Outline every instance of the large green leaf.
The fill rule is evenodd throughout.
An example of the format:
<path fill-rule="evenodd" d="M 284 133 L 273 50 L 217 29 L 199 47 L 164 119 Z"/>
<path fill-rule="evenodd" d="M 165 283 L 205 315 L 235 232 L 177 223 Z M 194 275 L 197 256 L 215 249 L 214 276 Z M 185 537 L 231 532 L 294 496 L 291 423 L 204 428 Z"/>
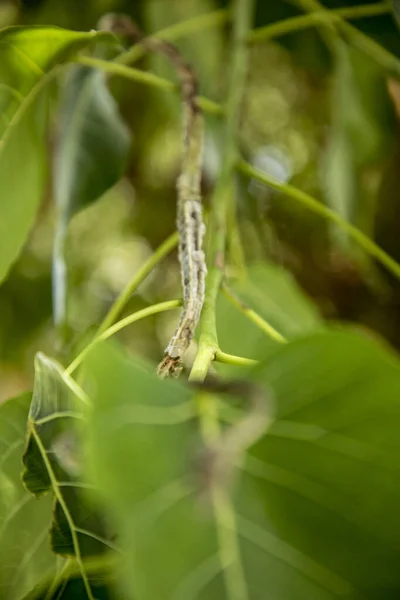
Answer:
<path fill-rule="evenodd" d="M 59 135 L 55 158 L 55 163 L 53 180 L 58 222 L 54 248 L 53 271 L 54 306 L 55 323 L 60 324 L 66 321 L 67 290 L 65 252 L 65 240 L 67 232 L 68 222 L 72 215 L 96 200 L 118 181 L 122 175 L 126 162 L 130 144 L 130 136 L 118 113 L 117 105 L 108 89 L 104 73 L 87 67 L 73 67 L 64 82 L 61 97 Z"/>
<path fill-rule="evenodd" d="M 115 350 L 103 346 L 91 352 L 87 365 L 87 373 L 94 405 L 92 419 L 89 425 L 89 458 L 93 482 L 101 489 L 108 503 L 119 534 L 119 545 L 126 551 L 126 563 L 124 571 L 125 584 L 133 595 L 133 586 L 138 592 L 137 598 L 168 598 L 172 590 L 190 572 L 188 566 L 199 564 L 207 558 L 208 540 L 215 541 L 209 522 L 197 523 L 190 485 L 187 479 L 187 457 L 184 451 L 195 444 L 196 432 L 187 420 L 193 412 L 189 403 L 190 393 L 176 382 L 164 384 L 142 367 L 133 366 Z M 181 552 L 181 556 L 170 546 L 173 538 Z"/>
<path fill-rule="evenodd" d="M 105 526 L 100 512 L 88 496 L 87 485 L 81 478 L 80 434 L 78 424 L 83 418 L 82 405 L 87 398 L 64 374 L 61 366 L 42 354 L 38 354 L 35 360 L 35 385 L 28 420 L 28 437 L 23 460 L 24 464 L 23 481 L 26 487 L 34 496 L 38 497 L 49 491 L 53 492 L 54 500 L 53 520 L 50 532 L 51 548 L 61 556 L 75 556 L 86 587 L 90 588 L 89 577 L 86 573 L 82 559 L 103 554 L 113 548 L 113 544 L 107 539 L 108 530 Z"/>
<path fill-rule="evenodd" d="M 237 483 L 233 506 L 226 501 L 227 490 L 221 480 L 216 481 L 218 493 L 211 502 L 208 494 L 210 469 L 199 428 L 205 439 L 216 434 L 211 421 L 215 397 L 203 398 L 199 404 L 194 404 L 189 390 L 177 382 L 160 381 L 141 365 L 133 364 L 113 347 L 101 346 L 92 352 L 87 364 L 88 379 L 94 404 L 87 436 L 89 472 L 95 484 L 101 489 L 118 532 L 120 545 L 125 554 L 122 569 L 123 597 L 138 600 L 191 600 L 237 599 L 265 600 L 267 589 L 269 598 L 311 598 L 315 600 L 358 597 L 353 587 L 338 574 L 321 565 L 318 555 L 308 556 L 278 537 L 267 516 L 265 492 L 252 475 L 246 474 Z M 232 442 L 240 440 L 233 429 L 224 430 L 220 451 L 232 449 Z M 204 415 L 201 428 L 193 414 L 196 405 Z"/>
<path fill-rule="evenodd" d="M 0 211 L 0 282 L 5 278 L 10 267 L 17 257 L 33 224 L 38 207 L 43 195 L 47 172 L 46 148 L 47 126 L 48 84 L 57 74 L 57 65 L 64 61 L 81 47 L 107 34 L 94 32 L 82 33 L 50 27 L 35 27 L 29 28 L 11 27 L 0 31 L 1 58 L 0 65 L 0 183 L 2 191 Z"/>
<path fill-rule="evenodd" d="M 30 398 L 30 393 L 10 400 L 0 405 L 0 597 L 9 600 L 17 600 L 29 591 L 47 572 L 55 567 L 55 556 L 51 553 L 48 541 L 48 533 L 51 516 L 51 499 L 47 498 L 37 501 L 23 487 L 20 476 Z"/>
<path fill-rule="evenodd" d="M 276 400 L 277 419 L 268 434 L 252 451 L 245 468 L 256 477 L 266 511 L 284 541 L 348 581 L 369 599 L 396 599 L 400 592 L 400 512 L 400 366 L 398 358 L 386 348 L 367 338 L 348 332 L 326 332 L 295 341 L 283 347 L 258 370 L 258 379 L 273 390 Z"/>

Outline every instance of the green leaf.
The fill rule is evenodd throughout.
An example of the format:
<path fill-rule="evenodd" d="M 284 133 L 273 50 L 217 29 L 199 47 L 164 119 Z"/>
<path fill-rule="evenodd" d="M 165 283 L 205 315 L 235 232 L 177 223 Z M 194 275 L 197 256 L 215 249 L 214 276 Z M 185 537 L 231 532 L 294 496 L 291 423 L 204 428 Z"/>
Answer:
<path fill-rule="evenodd" d="M 130 145 L 130 135 L 119 114 L 117 106 L 107 86 L 104 72 L 89 68 L 77 66 L 71 69 L 63 84 L 61 99 L 59 137 L 56 154 L 54 177 L 54 193 L 56 202 L 60 211 L 68 219 L 75 213 L 96 200 L 118 181 L 123 173 Z"/>
<path fill-rule="evenodd" d="M 210 499 L 207 456 L 204 452 L 204 444 L 209 435 L 214 435 L 216 426 L 208 422 L 215 408 L 215 397 L 201 398 L 194 404 L 191 392 L 178 382 L 161 381 L 141 365 L 132 363 L 114 348 L 102 345 L 93 350 L 88 360 L 87 371 L 94 402 L 87 434 L 87 452 L 90 477 L 102 491 L 118 533 L 120 546 L 124 552 L 120 575 L 122 597 L 138 600 L 203 600 L 247 598 L 254 600 L 264 600 L 267 588 L 272 598 L 311 598 L 315 600 L 326 600 L 340 597 L 357 598 L 356 593 L 344 579 L 320 565 L 318 557 L 313 560 L 276 537 L 265 511 L 265 500 L 252 476 L 246 475 L 237 482 L 236 491 L 230 502 L 226 502 L 228 491 L 220 480 L 214 481 L 217 485 L 217 496 Z M 231 452 L 234 429 L 223 429 L 222 449 Z M 193 412 L 197 405 L 202 415 L 200 428 Z"/>
<path fill-rule="evenodd" d="M 301 290 L 290 273 L 284 269 L 272 263 L 265 263 L 249 266 L 247 278 L 229 282 L 229 287 L 245 305 L 254 310 L 284 337 L 289 339 L 323 326 L 316 308 Z M 218 336 L 221 347 L 224 351 L 256 359 L 264 355 L 267 347 L 273 348 L 279 344 L 270 337 L 233 306 L 221 295 L 218 304 L 217 316 Z"/>
<path fill-rule="evenodd" d="M 62 367 L 42 354 L 38 354 L 35 360 L 35 382 L 33 396 L 28 419 L 28 437 L 23 461 L 25 467 L 22 478 L 27 489 L 35 496 L 39 496 L 48 491 L 52 491 L 55 499 L 52 527 L 50 533 L 52 550 L 63 556 L 75 556 L 82 569 L 81 576 L 85 577 L 82 561 L 83 556 L 93 556 L 109 550 L 114 545 L 106 539 L 108 533 L 99 512 L 85 491 L 88 486 L 80 479 L 81 467 L 79 430 L 76 424 L 83 419 L 82 402 L 86 396 L 77 397 L 70 390 L 71 384 L 69 379 L 64 375 Z"/>
<path fill-rule="evenodd" d="M 90 42 L 107 34 L 94 32 L 82 33 L 50 27 L 11 27 L 0 31 L 1 58 L 0 71 L 0 183 L 2 190 L 0 224 L 0 282 L 5 278 L 11 266 L 18 256 L 33 225 L 38 207 L 42 198 L 47 175 L 46 145 L 47 139 L 47 110 L 49 91 L 49 83 L 54 80 L 58 72 L 57 65 L 66 60 L 74 53 Z"/>
<path fill-rule="evenodd" d="M 51 501 L 48 497 L 37 502 L 23 487 L 20 475 L 30 397 L 29 393 L 0 404 L 0 597 L 9 600 L 18 600 L 39 582 L 42 577 L 55 566 L 55 558 L 50 550 L 48 542 L 48 532 L 51 515 Z"/>
<path fill-rule="evenodd" d="M 104 72 L 78 66 L 72 68 L 64 82 L 61 97 L 59 136 L 56 152 L 54 172 L 54 195 L 58 210 L 57 216 L 58 220 L 54 249 L 53 268 L 54 314 L 56 324 L 64 324 L 66 317 L 67 291 L 65 253 L 65 241 L 69 219 L 78 211 L 95 201 L 121 178 L 126 164 L 130 143 L 130 136 L 118 113 L 117 105 L 108 89 Z"/>
<path fill-rule="evenodd" d="M 207 556 L 204 546 L 213 535 L 207 522 L 196 525 L 189 484 L 186 480 L 187 458 L 183 450 L 193 445 L 196 434 L 187 422 L 193 412 L 189 404 L 190 392 L 177 382 L 163 383 L 141 366 L 132 365 L 114 349 L 102 346 L 93 350 L 88 359 L 86 372 L 92 391 L 94 409 L 88 432 L 90 436 L 88 447 L 91 478 L 104 495 L 118 532 L 118 544 L 125 550 L 126 562 L 124 573 L 125 584 L 130 590 L 130 598 L 134 586 L 138 593 L 137 598 L 166 598 L 177 582 L 187 574 L 189 565 L 202 561 Z M 181 558 L 171 548 L 171 539 L 176 539 L 182 550 Z M 157 576 L 154 576 L 154 565 L 157 565 Z"/>
<path fill-rule="evenodd" d="M 400 591 L 400 518 L 398 509 L 400 501 L 400 365 L 397 355 L 368 338 L 344 331 L 321 333 L 295 341 L 281 348 L 258 369 L 258 379 L 271 389 L 276 399 L 277 419 L 266 436 L 252 450 L 245 468 L 256 478 L 264 503 L 264 507 L 281 539 L 349 582 L 368 599 L 397 598 Z"/>

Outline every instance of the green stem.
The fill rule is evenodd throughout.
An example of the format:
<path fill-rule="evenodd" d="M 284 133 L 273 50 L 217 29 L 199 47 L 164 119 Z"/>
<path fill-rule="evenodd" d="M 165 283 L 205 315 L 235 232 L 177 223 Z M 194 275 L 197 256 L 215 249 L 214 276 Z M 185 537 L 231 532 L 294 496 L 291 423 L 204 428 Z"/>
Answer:
<path fill-rule="evenodd" d="M 224 144 L 224 153 L 222 169 L 212 200 L 209 227 L 208 273 L 204 303 L 200 323 L 199 349 L 196 355 L 190 376 L 190 380 L 204 380 L 218 347 L 218 342 L 216 324 L 216 303 L 223 275 L 224 269 L 229 208 L 233 208 L 231 200 L 234 194 L 234 168 L 237 157 L 237 150 L 236 139 L 242 98 L 246 80 L 248 52 L 246 40 L 251 24 L 253 5 L 253 0 L 236 0 L 234 4 L 233 37 L 233 45 L 231 65 L 231 70 L 226 108 Z"/>
<path fill-rule="evenodd" d="M 371 239 L 356 227 L 349 223 L 337 213 L 308 194 L 288 184 L 282 183 L 265 173 L 254 167 L 245 161 L 240 160 L 237 165 L 240 171 L 249 177 L 253 178 L 295 200 L 313 212 L 319 215 L 328 221 L 334 223 L 344 231 L 366 251 L 369 255 L 373 257 L 390 271 L 396 278 L 400 279 L 400 265 L 382 249 Z"/>
<path fill-rule="evenodd" d="M 179 87 L 170 81 L 152 73 L 128 67 L 122 64 L 85 56 L 78 56 L 74 62 L 102 70 L 110 75 L 118 76 L 159 89 L 169 92 L 179 93 Z M 197 103 L 204 112 L 219 115 L 223 114 L 223 110 L 220 105 L 209 99 L 201 96 L 197 96 Z"/>
<path fill-rule="evenodd" d="M 161 39 L 167 41 L 173 41 L 182 37 L 189 36 L 196 33 L 225 24 L 230 20 L 230 12 L 227 10 L 220 10 L 194 17 L 172 25 L 165 28 L 150 36 L 150 39 Z M 128 50 L 117 57 L 114 62 L 121 64 L 133 64 L 145 56 L 148 51 L 146 45 L 142 43 L 138 43 Z"/>
<path fill-rule="evenodd" d="M 235 199 L 232 196 L 230 209 L 228 213 L 228 222 L 227 226 L 228 230 L 227 238 L 227 252 L 230 264 L 236 268 L 239 277 L 244 279 L 247 275 L 246 266 L 246 260 L 237 214 Z"/>
<path fill-rule="evenodd" d="M 222 288 L 224 294 L 228 301 L 258 327 L 271 338 L 280 343 L 285 343 L 287 340 L 269 323 L 232 292 L 225 283 Z"/>
<path fill-rule="evenodd" d="M 172 300 L 156 304 L 136 312 L 119 321 L 104 331 L 90 342 L 73 361 L 66 369 L 65 372 L 67 375 L 71 375 L 87 356 L 89 353 L 98 343 L 107 339 L 125 327 L 144 318 L 158 313 L 177 308 L 182 305 L 180 300 Z"/>
<path fill-rule="evenodd" d="M 338 17 L 344 19 L 355 19 L 379 15 L 389 13 L 391 9 L 389 4 L 380 2 L 376 4 L 372 4 L 350 7 L 346 7 L 328 11 L 320 11 L 305 15 L 302 15 L 276 22 L 266 26 L 255 29 L 249 33 L 248 40 L 251 43 L 257 43 L 298 31 L 313 27 L 327 21 L 334 23 L 338 21 Z"/>
<path fill-rule="evenodd" d="M 63 214 L 57 214 L 57 221 L 54 238 L 52 260 L 52 277 L 53 299 L 53 320 L 59 336 L 60 342 L 65 343 L 68 332 L 68 278 L 66 256 L 68 225 L 67 220 Z"/>
<path fill-rule="evenodd" d="M 96 336 L 101 334 L 115 322 L 132 295 L 143 281 L 160 261 L 176 247 L 178 242 L 178 233 L 175 232 L 165 240 L 146 261 L 128 283 L 113 304 L 97 330 Z"/>
<path fill-rule="evenodd" d="M 218 349 L 215 354 L 215 360 L 218 362 L 231 365 L 238 366 L 242 366 L 244 367 L 257 365 L 259 361 L 234 355 L 229 354 L 222 351 Z"/>
<path fill-rule="evenodd" d="M 213 361 L 215 360 L 215 356 L 218 349 L 212 339 L 207 340 L 203 334 L 200 345 L 200 339 L 199 344 L 189 377 L 189 381 L 204 381 L 205 378 Z M 207 312 L 207 292 L 203 306 L 201 323 L 204 323 L 204 313 Z"/>
<path fill-rule="evenodd" d="M 208 274 L 206 280 L 206 286 L 204 302 L 199 325 L 200 332 L 197 352 L 190 375 L 190 381 L 203 381 L 207 374 L 211 363 L 214 359 L 218 346 L 218 341 L 216 325 L 216 303 L 223 274 L 226 238 L 226 215 L 230 197 L 229 198 L 230 185 L 220 181 L 214 193 L 209 225 L 209 237 L 210 241 L 208 257 Z"/>

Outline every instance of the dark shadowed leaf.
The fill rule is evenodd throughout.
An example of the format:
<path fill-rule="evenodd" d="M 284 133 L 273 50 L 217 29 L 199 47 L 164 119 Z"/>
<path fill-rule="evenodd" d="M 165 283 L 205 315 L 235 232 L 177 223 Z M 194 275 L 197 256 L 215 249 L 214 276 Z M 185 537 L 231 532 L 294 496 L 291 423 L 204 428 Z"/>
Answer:
<path fill-rule="evenodd" d="M 88 597 L 85 585 L 81 578 L 72 578 L 56 590 L 59 600 L 87 600 Z M 102 578 L 97 577 L 90 581 L 92 593 L 95 600 L 115 600 L 115 597 L 107 586 L 107 585 L 98 580 Z M 44 596 L 34 599 L 37 600 L 45 600 L 46 596 Z"/>
<path fill-rule="evenodd" d="M 82 557 L 95 555 L 107 551 L 113 545 L 105 539 L 106 535 L 100 514 L 92 504 L 85 493 L 85 484 L 80 480 L 81 462 L 79 435 L 77 424 L 82 418 L 82 399 L 77 398 L 69 388 L 61 367 L 56 363 L 42 354 L 38 354 L 35 360 L 35 380 L 34 391 L 28 419 L 28 436 L 24 459 L 23 481 L 28 490 L 36 497 L 50 490 L 55 498 L 52 527 L 50 533 L 52 547 L 55 552 L 64 556 L 75 555 L 79 562 Z"/>
<path fill-rule="evenodd" d="M 107 35 L 103 33 L 82 33 L 51 27 L 11 27 L 0 31 L 1 56 L 0 67 L 0 184 L 2 189 L 0 231 L 0 281 L 5 278 L 10 267 L 17 257 L 33 224 L 38 207 L 42 197 L 47 174 L 46 146 L 47 124 L 48 85 L 57 75 L 57 65 L 91 41 Z"/>
<path fill-rule="evenodd" d="M 26 394 L 0 404 L 0 597 L 9 600 L 17 600 L 35 586 L 48 571 L 55 567 L 55 558 L 50 549 L 49 542 L 49 526 L 51 518 L 51 501 L 49 497 L 38 501 L 25 490 L 20 477 L 26 430 L 26 426 L 31 394 Z"/>
<path fill-rule="evenodd" d="M 88 600 L 89 597 L 87 592 L 86 583 L 80 575 L 80 567 L 77 562 L 72 560 L 62 562 L 60 556 L 57 561 L 57 567 L 39 582 L 22 600 Z M 111 590 L 115 589 L 114 572 L 117 561 L 116 555 L 109 554 L 95 557 L 91 559 L 85 559 L 84 565 L 85 571 L 90 587 L 92 595 L 97 600 L 107 600 L 116 597 L 111 595 Z"/>
<path fill-rule="evenodd" d="M 64 81 L 61 96 L 59 136 L 56 153 L 54 175 L 54 194 L 59 211 L 68 218 L 98 198 L 119 180 L 125 167 L 130 144 L 129 132 L 119 116 L 117 106 L 107 86 L 104 73 L 87 67 L 73 67 Z"/>
<path fill-rule="evenodd" d="M 67 579 L 51 590 L 53 595 L 49 596 L 50 587 L 41 587 L 34 590 L 22 599 L 24 600 L 48 600 L 48 598 L 60 600 L 88 600 L 88 596 L 84 581 L 78 577 L 72 577 Z M 89 573 L 88 577 L 93 597 L 97 600 L 115 600 L 115 596 L 112 594 L 111 587 L 105 582 L 103 582 L 103 576 L 98 574 L 91 578 Z"/>

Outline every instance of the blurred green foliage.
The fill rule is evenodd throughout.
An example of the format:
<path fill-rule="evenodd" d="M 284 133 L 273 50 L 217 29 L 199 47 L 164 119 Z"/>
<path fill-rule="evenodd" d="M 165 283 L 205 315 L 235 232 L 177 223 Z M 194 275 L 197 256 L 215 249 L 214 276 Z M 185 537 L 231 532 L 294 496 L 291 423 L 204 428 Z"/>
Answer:
<path fill-rule="evenodd" d="M 160 382 L 152 372 L 176 326 L 176 313 L 156 314 L 118 332 L 115 343 L 97 345 L 74 382 L 63 368 L 89 342 L 121 290 L 175 228 L 176 183 L 181 161 L 181 103 L 177 94 L 67 62 L 77 54 L 111 59 L 124 50 L 124 41 L 96 31 L 100 18 L 110 11 L 128 13 L 148 35 L 219 10 L 218 22 L 195 28 L 173 41 L 198 74 L 201 95 L 224 106 L 231 61 L 231 4 L 222 0 L 68 0 L 0 1 L 0 188 L 0 401 L 0 596 L 8 600 L 62 600 L 94 598 L 260 600 L 268 589 L 272 598 L 393 600 L 399 596 L 399 406 L 400 366 L 394 350 L 400 348 L 400 283 L 354 243 L 346 232 L 295 202 L 291 196 L 237 173 L 228 224 L 227 293 L 217 299 L 217 325 L 221 350 L 238 356 L 210 368 L 224 383 L 206 392 L 180 382 Z M 326 0 L 258 0 L 249 47 L 249 65 L 237 139 L 238 153 L 266 174 L 313 195 L 400 261 L 400 205 L 398 200 L 400 152 L 400 65 L 399 3 Z M 156 267 L 125 304 L 123 316 L 182 294 L 176 251 Z M 224 152 L 222 115 L 206 114 L 206 137 L 202 186 L 205 211 L 208 215 Z M 162 57 L 144 54 L 134 66 L 176 82 L 176 73 Z M 47 87 L 43 84 L 56 63 L 61 75 Z M 240 357 L 262 361 L 255 368 Z M 310 9 L 320 12 L 317 21 L 307 14 Z M 20 477 L 25 444 L 23 485 Z"/>
<path fill-rule="evenodd" d="M 367 56 L 348 47 L 336 67 L 319 29 L 307 28 L 252 47 L 247 91 L 244 99 L 241 141 L 243 151 L 250 157 L 271 148 L 289 162 L 293 181 L 307 191 L 345 205 L 346 215 L 369 234 L 377 233 L 378 241 L 395 256 L 399 255 L 396 212 L 396 166 L 398 157 L 395 115 L 382 71 Z M 171 96 L 115 78 L 110 85 L 133 136 L 131 156 L 126 178 L 100 202 L 73 219 L 69 233 L 68 256 L 71 282 L 70 317 L 76 340 L 97 322 L 125 282 L 152 248 L 169 234 L 174 227 L 175 178 L 179 169 L 180 137 L 179 101 Z M 326 224 L 259 186 L 248 188 L 245 182 L 238 200 L 246 257 L 255 262 L 268 256 L 290 268 L 327 317 L 357 320 L 384 334 L 396 345 L 400 343 L 398 328 L 391 326 L 397 314 L 398 294 L 396 285 L 388 290 L 384 280 L 354 250 L 342 252 L 330 239 Z M 55 211 L 49 194 L 28 244 L 0 292 L 0 366 L 3 384 L 0 396 L 5 397 L 24 389 L 32 377 L 32 354 L 38 346 L 50 351 L 54 345 L 51 323 L 50 283 L 49 276 Z M 149 32 L 226 5 L 208 0 L 148 0 L 134 3 L 115 0 L 58 2 L 53 0 L 30 2 L 2 2 L 0 17 L 3 24 L 49 24 L 85 31 L 94 27 L 106 11 L 123 11 L 133 16 Z M 186 57 L 197 67 L 202 93 L 219 100 L 223 97 L 228 26 L 205 30 L 176 42 Z M 178 292 L 179 277 L 173 256 L 168 269 L 160 269 L 130 302 L 129 311 L 153 301 Z M 121 333 L 124 342 L 153 358 L 159 353 L 171 328 L 162 316 L 155 322 L 138 323 L 135 335 Z M 400 38 L 390 13 L 356 20 L 355 24 L 393 52 L 399 54 Z M 217 172 L 221 140 L 218 118 L 208 118 L 204 184 L 205 204 Z M 257 2 L 255 27 L 302 14 L 294 2 Z M 173 77 L 171 69 L 161 58 L 149 57 L 141 61 L 161 74 Z M 333 9 L 365 3 L 331 1 L 324 4 Z"/>
<path fill-rule="evenodd" d="M 360 228 L 373 236 L 396 257 L 400 256 L 396 212 L 396 166 L 398 158 L 395 111 L 387 91 L 384 73 L 364 54 L 347 47 L 336 66 L 320 29 L 314 27 L 285 35 L 252 48 L 247 91 L 244 99 L 241 140 L 243 150 L 250 158 L 271 148 L 289 162 L 291 177 L 298 186 L 337 205 Z M 68 247 L 71 283 L 70 318 L 76 340 L 95 324 L 148 252 L 168 235 L 174 227 L 175 180 L 179 167 L 180 145 L 179 99 L 121 79 L 113 79 L 110 85 L 133 137 L 129 167 L 125 179 L 98 204 L 72 219 Z M 400 344 L 399 328 L 391 326 L 397 318 L 398 293 L 396 284 L 387 289 L 386 276 L 376 272 L 354 248 L 342 250 L 332 241 L 326 224 L 264 188 L 245 184 L 238 200 L 246 257 L 254 263 L 268 256 L 290 268 L 327 317 L 356 320 L 382 333 L 395 344 Z M 55 211 L 49 194 L 28 244 L 0 292 L 0 366 L 3 384 L 0 396 L 5 397 L 24 389 L 32 377 L 32 354 L 38 346 L 50 351 L 54 346 L 51 324 L 50 282 L 49 277 Z M 207 0 L 145 0 L 133 3 L 115 0 L 58 2 L 54 0 L 30 2 L 2 2 L 0 18 L 4 24 L 47 24 L 85 31 L 95 27 L 100 17 L 109 10 L 130 13 L 148 33 L 214 9 L 226 7 L 226 3 Z M 202 93 L 218 100 L 223 97 L 228 25 L 202 31 L 176 42 L 186 57 L 197 67 Z M 178 292 L 179 277 L 173 256 L 168 269 L 160 269 L 131 301 L 128 311 Z M 135 334 L 121 334 L 125 343 L 155 358 L 168 337 L 163 328 L 171 329 L 163 316 L 137 327 Z M 398 55 L 400 38 L 390 13 L 356 20 L 354 24 Z M 205 202 L 217 174 L 221 140 L 218 118 L 207 118 L 207 143 L 204 184 Z M 294 2 L 257 2 L 254 26 L 258 27 L 302 14 Z M 163 59 L 151 56 L 141 61 L 164 76 L 175 77 Z M 366 3 L 330 1 L 324 4 L 333 9 Z"/>

